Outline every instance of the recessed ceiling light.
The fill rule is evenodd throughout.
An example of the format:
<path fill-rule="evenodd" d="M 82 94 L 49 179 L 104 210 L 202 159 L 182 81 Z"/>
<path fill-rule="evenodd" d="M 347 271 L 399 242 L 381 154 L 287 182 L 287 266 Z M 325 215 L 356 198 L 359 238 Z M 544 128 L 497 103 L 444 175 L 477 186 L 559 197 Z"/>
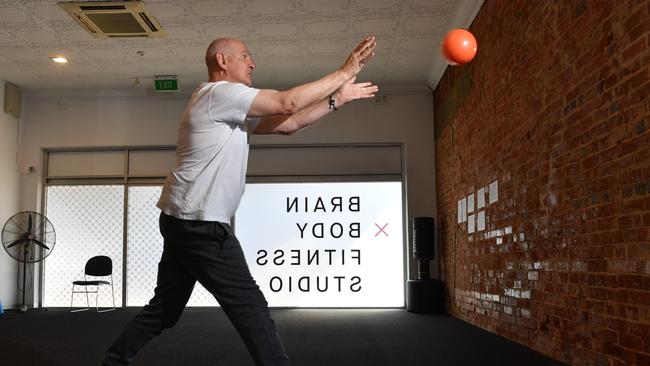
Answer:
<path fill-rule="evenodd" d="M 51 60 L 56 63 L 66 63 L 69 61 L 66 58 L 62 57 L 50 57 Z"/>

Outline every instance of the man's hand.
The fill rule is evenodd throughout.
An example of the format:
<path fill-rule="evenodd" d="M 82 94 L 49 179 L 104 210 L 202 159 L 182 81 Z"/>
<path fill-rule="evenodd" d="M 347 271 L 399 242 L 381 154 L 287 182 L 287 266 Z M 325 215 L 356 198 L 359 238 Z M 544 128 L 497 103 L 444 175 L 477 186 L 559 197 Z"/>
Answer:
<path fill-rule="evenodd" d="M 335 105 L 337 108 L 349 102 L 359 99 L 373 98 L 378 90 L 378 86 L 368 82 L 354 83 L 357 77 L 353 77 L 346 82 L 334 93 L 333 97 L 335 101 Z"/>
<path fill-rule="evenodd" d="M 347 74 L 349 78 L 356 76 L 367 62 L 374 56 L 374 49 L 376 45 L 376 40 L 374 36 L 368 36 L 360 43 L 348 57 L 344 64 L 341 66 L 340 70 Z"/>

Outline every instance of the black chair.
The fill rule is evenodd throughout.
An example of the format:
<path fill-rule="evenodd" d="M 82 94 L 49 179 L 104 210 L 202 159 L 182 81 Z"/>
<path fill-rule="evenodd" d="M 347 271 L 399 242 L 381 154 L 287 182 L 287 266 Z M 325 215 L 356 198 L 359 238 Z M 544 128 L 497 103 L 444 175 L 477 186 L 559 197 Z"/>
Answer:
<path fill-rule="evenodd" d="M 112 261 L 110 257 L 106 256 L 96 256 L 91 258 L 86 262 L 83 281 L 73 281 L 71 299 L 71 306 L 70 311 L 73 312 L 85 311 L 90 309 L 88 293 L 94 293 L 96 298 L 96 305 L 95 305 L 97 312 L 105 312 L 115 310 L 115 303 L 112 274 Z M 98 306 L 98 294 L 100 286 L 107 286 L 110 285 L 113 298 L 113 308 L 108 308 L 100 310 Z M 87 304 L 87 308 L 73 310 L 74 293 L 86 293 Z M 100 277 L 110 277 L 110 282 L 105 280 L 87 280 L 87 276 Z M 81 286 L 84 291 L 76 290 L 76 286 Z M 89 286 L 94 288 L 94 290 L 88 290 Z"/>

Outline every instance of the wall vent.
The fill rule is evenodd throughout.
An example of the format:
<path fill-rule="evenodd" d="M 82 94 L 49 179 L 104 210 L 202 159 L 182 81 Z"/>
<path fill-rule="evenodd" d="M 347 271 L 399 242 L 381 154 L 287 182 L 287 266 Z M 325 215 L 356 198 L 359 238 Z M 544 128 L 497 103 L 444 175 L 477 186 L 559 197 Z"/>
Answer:
<path fill-rule="evenodd" d="M 93 36 L 97 38 L 131 38 L 138 37 L 155 38 L 166 37 L 166 33 L 161 27 L 155 18 L 146 8 L 142 1 L 100 1 L 96 2 L 61 2 L 57 4 L 62 8 L 84 28 Z"/>

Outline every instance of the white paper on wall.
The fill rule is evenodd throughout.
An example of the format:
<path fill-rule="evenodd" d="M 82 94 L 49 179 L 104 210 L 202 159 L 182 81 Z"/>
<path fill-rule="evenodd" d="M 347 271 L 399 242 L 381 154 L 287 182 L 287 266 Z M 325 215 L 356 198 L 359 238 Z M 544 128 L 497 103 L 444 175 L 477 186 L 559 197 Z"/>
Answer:
<path fill-rule="evenodd" d="M 481 208 L 485 207 L 485 195 L 486 189 L 484 188 L 480 188 L 477 194 L 477 209 L 481 209 Z"/>
<path fill-rule="evenodd" d="M 474 195 L 472 192 L 467 198 L 467 212 L 470 213 L 474 212 Z"/>
<path fill-rule="evenodd" d="M 479 211 L 477 217 L 477 231 L 480 231 L 478 232 L 485 230 L 485 211 Z"/>
<path fill-rule="evenodd" d="M 498 201 L 498 180 L 493 182 L 492 182 L 489 187 L 489 204 L 492 204 Z"/>
<path fill-rule="evenodd" d="M 474 233 L 475 231 L 475 215 L 470 215 L 467 217 L 468 221 L 468 233 Z"/>
<path fill-rule="evenodd" d="M 457 223 L 461 223 L 463 222 L 463 218 L 462 211 L 463 211 L 462 206 L 462 200 L 458 200 L 457 207 Z"/>
<path fill-rule="evenodd" d="M 465 222 L 467 219 L 467 211 L 466 202 L 466 198 L 462 198 L 464 199 L 461 199 L 461 211 L 462 221 L 460 222 Z"/>

